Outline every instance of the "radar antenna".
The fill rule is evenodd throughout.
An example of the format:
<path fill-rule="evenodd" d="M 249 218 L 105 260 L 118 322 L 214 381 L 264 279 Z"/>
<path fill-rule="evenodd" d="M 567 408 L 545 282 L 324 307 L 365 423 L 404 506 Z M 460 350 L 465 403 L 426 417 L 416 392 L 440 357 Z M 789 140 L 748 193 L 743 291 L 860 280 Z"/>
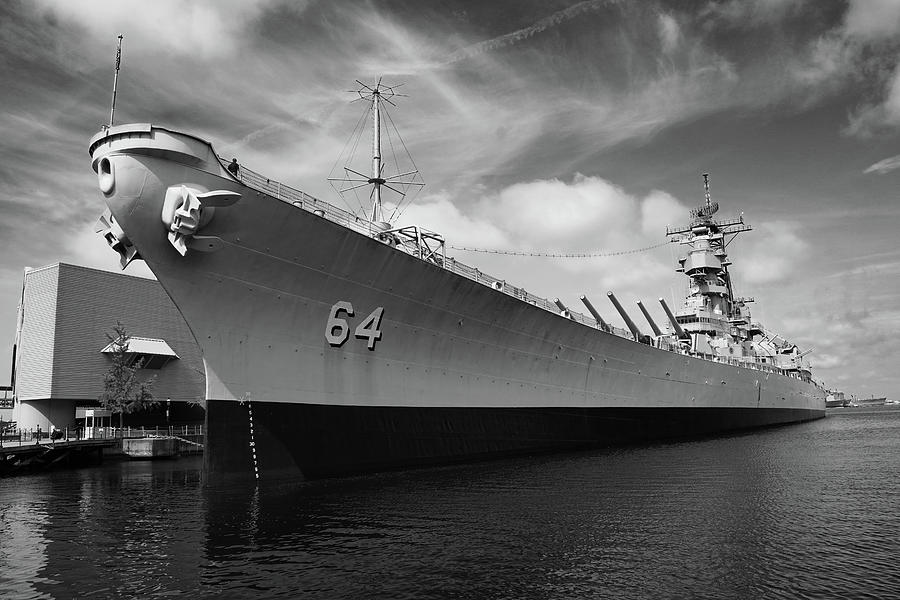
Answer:
<path fill-rule="evenodd" d="M 702 175 L 704 179 L 705 194 L 705 198 L 706 202 L 707 212 L 709 212 L 711 205 L 711 196 L 709 186 L 709 173 L 703 173 Z"/>
<path fill-rule="evenodd" d="M 705 193 L 705 205 L 695 208 L 690 211 L 692 218 L 702 220 L 709 219 L 718 211 L 719 207 L 718 202 L 712 202 L 709 186 L 709 173 L 703 173 Z"/>
<path fill-rule="evenodd" d="M 384 85 L 380 76 L 374 85 L 368 85 L 356 79 L 361 88 L 351 91 L 359 96 L 354 101 L 365 101 L 369 103 L 368 111 L 371 117 L 372 131 L 372 153 L 370 174 L 366 175 L 348 166 L 343 167 L 343 177 L 329 177 L 328 181 L 345 200 L 348 192 L 371 186 L 369 196 L 371 203 L 371 221 L 376 223 L 389 222 L 395 215 L 411 189 L 420 190 L 424 183 L 385 107 L 385 103 L 396 106 L 392 99 L 406 96 L 395 91 L 401 84 L 392 86 Z M 396 154 L 393 157 L 397 173 L 387 176 L 382 153 L 382 132 L 390 138 L 390 129 L 383 125 L 382 117 L 386 117 L 406 153 L 410 168 L 401 171 L 397 165 Z M 390 217 L 386 219 L 383 203 L 383 192 L 385 188 L 397 194 L 399 198 L 394 205 L 394 210 Z M 361 117 L 351 152 L 343 152 L 341 156 L 351 163 L 360 137 L 362 133 Z M 393 154 L 394 149 L 392 139 L 390 145 Z"/>

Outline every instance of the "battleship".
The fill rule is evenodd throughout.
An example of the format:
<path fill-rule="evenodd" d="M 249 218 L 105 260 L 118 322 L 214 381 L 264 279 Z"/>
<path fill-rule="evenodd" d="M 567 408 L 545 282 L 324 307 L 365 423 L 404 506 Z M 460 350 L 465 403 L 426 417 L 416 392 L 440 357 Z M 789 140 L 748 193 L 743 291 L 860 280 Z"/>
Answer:
<path fill-rule="evenodd" d="M 278 480 L 288 477 L 318 478 L 548 452 L 571 451 L 665 439 L 679 439 L 823 418 L 826 391 L 812 379 L 804 351 L 751 319 L 748 298 L 734 296 L 726 245 L 750 226 L 742 218 L 720 218 L 706 178 L 705 199 L 691 213 L 688 225 L 667 229 L 666 236 L 685 250 L 675 269 L 687 278 L 688 296 L 675 311 L 659 299 L 668 321 L 661 328 L 639 302 L 650 329 L 641 330 L 612 292 L 606 295 L 628 329 L 611 326 L 587 296 L 580 297 L 590 316 L 572 310 L 559 299 L 547 300 L 450 257 L 443 235 L 420 226 L 402 226 L 385 219 L 381 194 L 411 175 L 385 176 L 380 144 L 380 113 L 392 89 L 379 83 L 361 89 L 374 124 L 370 174 L 348 169 L 350 186 L 370 186 L 372 213 L 349 212 L 221 157 L 208 141 L 184 132 L 145 122 L 105 126 L 90 140 L 89 151 L 99 190 L 107 205 L 98 230 L 119 255 L 123 269 L 133 260 L 144 260 L 183 315 L 203 353 L 206 382 L 206 443 L 204 465 L 207 476 Z"/>

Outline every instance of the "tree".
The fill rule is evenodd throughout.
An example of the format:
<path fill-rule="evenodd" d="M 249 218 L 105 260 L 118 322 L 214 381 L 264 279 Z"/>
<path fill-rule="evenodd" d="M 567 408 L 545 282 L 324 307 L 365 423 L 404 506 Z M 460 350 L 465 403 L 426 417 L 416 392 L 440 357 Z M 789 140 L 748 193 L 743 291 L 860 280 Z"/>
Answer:
<path fill-rule="evenodd" d="M 115 335 L 106 334 L 112 345 L 111 357 L 113 362 L 104 377 L 104 390 L 98 399 L 102 407 L 119 414 L 119 427 L 122 427 L 123 415 L 154 406 L 159 403 L 153 397 L 150 390 L 153 381 L 141 381 L 138 377 L 138 372 L 143 363 L 143 359 L 133 360 L 133 355 L 128 351 L 130 337 L 122 324 L 117 321 L 114 331 Z"/>

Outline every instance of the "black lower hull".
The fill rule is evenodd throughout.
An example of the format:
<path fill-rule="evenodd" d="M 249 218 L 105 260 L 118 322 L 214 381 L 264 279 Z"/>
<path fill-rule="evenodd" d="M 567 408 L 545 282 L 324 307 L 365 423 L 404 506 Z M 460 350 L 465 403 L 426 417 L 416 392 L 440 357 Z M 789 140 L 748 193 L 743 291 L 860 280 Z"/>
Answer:
<path fill-rule="evenodd" d="M 311 479 L 478 460 L 532 453 L 574 450 L 659 440 L 691 437 L 823 418 L 825 410 L 738 408 L 454 408 L 329 406 L 305 404 L 209 401 L 207 408 L 206 472 L 211 479 L 234 476 L 254 477 L 257 472 L 261 481 L 294 477 Z"/>

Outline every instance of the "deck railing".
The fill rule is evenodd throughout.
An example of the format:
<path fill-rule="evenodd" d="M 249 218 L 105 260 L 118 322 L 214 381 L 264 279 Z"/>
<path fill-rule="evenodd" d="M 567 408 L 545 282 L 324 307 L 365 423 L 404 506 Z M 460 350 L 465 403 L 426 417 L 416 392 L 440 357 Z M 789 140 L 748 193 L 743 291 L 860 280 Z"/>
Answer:
<path fill-rule="evenodd" d="M 277 181 L 273 180 L 241 165 L 236 177 L 245 185 L 274 198 L 315 214 L 360 233 L 373 237 L 383 231 L 367 219 Z M 576 311 L 568 310 L 564 316 L 558 306 L 552 302 L 463 263 L 451 257 L 446 257 L 439 266 L 457 274 L 560 316 L 596 329 L 601 329 L 597 321 Z M 758 356 L 743 360 L 728 357 L 690 352 L 678 343 L 664 342 L 661 337 L 656 343 L 656 347 L 705 360 L 779 374 L 792 375 L 791 371 L 761 362 Z M 627 329 L 611 326 L 607 331 L 620 337 L 634 340 L 633 335 Z M 222 157 L 218 158 L 225 167 L 229 162 Z"/>

